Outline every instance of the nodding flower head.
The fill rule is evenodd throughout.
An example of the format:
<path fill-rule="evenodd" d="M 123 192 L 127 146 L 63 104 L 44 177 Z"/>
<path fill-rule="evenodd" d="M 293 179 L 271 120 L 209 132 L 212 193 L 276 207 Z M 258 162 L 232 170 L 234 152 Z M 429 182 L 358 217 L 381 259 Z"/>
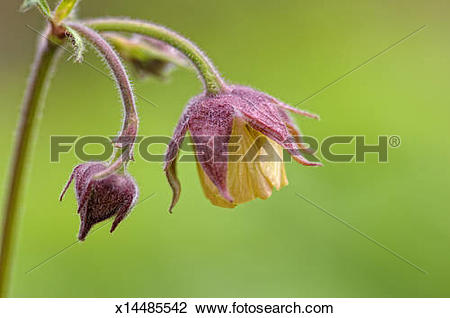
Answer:
<path fill-rule="evenodd" d="M 131 176 L 118 173 L 117 172 L 101 179 L 94 179 L 95 175 L 105 170 L 108 167 L 102 163 L 94 162 L 90 162 L 81 164 L 75 167 L 60 197 L 60 201 L 74 178 L 75 180 L 75 192 L 78 204 L 78 211 L 81 221 L 78 238 L 83 241 L 93 225 L 100 222 L 115 216 L 110 232 L 113 232 L 117 226 L 128 214 L 135 203 L 138 195 L 138 190 L 135 182 Z"/>
<path fill-rule="evenodd" d="M 176 171 L 176 161 L 180 145 L 185 134 L 189 130 L 193 142 L 196 155 L 198 171 L 202 187 L 206 196 L 214 205 L 231 208 L 239 204 L 258 198 L 265 199 L 271 196 L 273 188 L 279 189 L 288 183 L 282 158 L 283 149 L 287 150 L 296 161 L 306 166 L 320 166 L 320 163 L 307 161 L 300 153 L 302 146 L 300 132 L 286 111 L 292 111 L 313 118 L 319 117 L 291 107 L 266 94 L 245 86 L 229 86 L 222 92 L 216 95 L 201 94 L 190 101 L 178 123 L 166 154 L 164 170 L 174 193 L 170 210 L 174 207 L 180 196 L 180 185 Z M 268 160 L 260 157 L 270 152 L 273 156 Z M 253 160 L 248 160 L 248 153 L 252 153 Z"/>

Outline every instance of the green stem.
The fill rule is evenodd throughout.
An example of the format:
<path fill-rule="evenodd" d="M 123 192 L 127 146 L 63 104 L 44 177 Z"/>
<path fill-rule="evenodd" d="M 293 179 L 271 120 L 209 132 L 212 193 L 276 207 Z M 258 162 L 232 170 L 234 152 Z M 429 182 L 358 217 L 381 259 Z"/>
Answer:
<path fill-rule="evenodd" d="M 124 118 L 122 131 L 118 137 L 117 142 L 120 146 L 120 150 L 121 156 L 112 161 L 109 168 L 95 176 L 95 178 L 101 178 L 109 175 L 122 167 L 122 164 L 126 165 L 129 160 L 133 157 L 133 148 L 138 128 L 138 116 L 135 104 L 135 100 L 133 92 L 126 70 L 117 54 L 111 46 L 102 36 L 92 29 L 80 23 L 72 22 L 66 24 L 81 34 L 99 53 L 103 57 L 111 71 L 114 77 L 118 87 L 124 108 Z"/>
<path fill-rule="evenodd" d="M 164 27 L 148 22 L 117 18 L 105 18 L 103 19 L 96 19 L 85 21 L 86 25 L 98 31 L 110 31 L 135 33 L 145 35 L 162 41 L 176 48 L 186 56 L 195 66 L 202 80 L 208 94 L 216 94 L 226 89 L 225 83 L 212 63 L 198 47 L 190 41 L 178 34 Z"/>
<path fill-rule="evenodd" d="M 2 231 L 0 235 L 1 240 L 0 261 L 0 297 L 6 297 L 9 290 L 9 287 L 13 265 L 14 249 L 18 231 L 17 225 L 21 190 L 25 177 L 26 163 L 29 158 L 31 145 L 33 140 L 33 133 L 36 122 L 40 102 L 43 98 L 47 82 L 55 56 L 58 50 L 58 46 L 43 36 L 39 43 L 23 104 L 12 157 L 9 180 L 7 185 L 5 203 L 3 213 Z"/>

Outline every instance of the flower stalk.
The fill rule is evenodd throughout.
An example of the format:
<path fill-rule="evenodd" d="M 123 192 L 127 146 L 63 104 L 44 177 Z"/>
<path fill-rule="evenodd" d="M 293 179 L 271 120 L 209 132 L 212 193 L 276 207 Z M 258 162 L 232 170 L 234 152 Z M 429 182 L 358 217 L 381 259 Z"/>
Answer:
<path fill-rule="evenodd" d="M 170 72 L 176 67 L 193 70 L 192 63 L 182 54 L 178 50 L 167 44 L 149 37 L 135 34 L 129 37 L 113 32 L 103 32 L 101 35 L 112 45 L 124 62 L 129 62 L 139 79 L 143 79 L 150 76 L 163 80 L 167 79 Z"/>
<path fill-rule="evenodd" d="M 13 264 L 15 239 L 17 238 L 20 200 L 22 189 L 26 175 L 26 164 L 30 157 L 35 128 L 39 111 L 39 106 L 44 96 L 49 76 L 51 72 L 51 68 L 58 50 L 58 45 L 49 40 L 52 36 L 49 29 L 46 37 L 42 37 L 39 42 L 23 103 L 19 125 L 17 131 L 9 175 L 9 180 L 6 189 L 5 205 L 3 211 L 3 218 L 1 236 L 0 265 L 0 297 L 7 297 Z"/>
<path fill-rule="evenodd" d="M 127 32 L 139 34 L 148 36 L 164 42 L 176 48 L 188 58 L 194 65 L 200 76 L 207 93 L 211 95 L 218 94 L 228 88 L 217 70 L 205 54 L 193 43 L 175 32 L 168 29 L 162 26 L 143 21 L 132 20 L 121 18 L 102 18 L 83 21 L 87 26 L 100 32 L 106 31 Z"/>
<path fill-rule="evenodd" d="M 118 170 L 130 160 L 133 158 L 133 146 L 138 128 L 138 117 L 135 105 L 135 99 L 127 73 L 117 54 L 107 41 L 96 32 L 90 28 L 80 23 L 71 22 L 66 25 L 78 32 L 99 51 L 100 54 L 105 60 L 112 72 L 117 84 L 124 108 L 125 113 L 122 130 L 115 143 L 120 147 L 121 156 L 111 163 L 110 168 L 95 178 L 104 177 Z"/>

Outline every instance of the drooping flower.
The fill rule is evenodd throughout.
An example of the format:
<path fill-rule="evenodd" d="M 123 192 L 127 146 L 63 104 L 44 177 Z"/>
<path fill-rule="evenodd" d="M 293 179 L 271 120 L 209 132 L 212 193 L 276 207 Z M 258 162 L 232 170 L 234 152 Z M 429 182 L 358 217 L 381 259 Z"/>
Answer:
<path fill-rule="evenodd" d="M 78 238 L 83 241 L 93 225 L 115 216 L 110 232 L 113 232 L 117 226 L 128 214 L 135 203 L 138 195 L 138 190 L 135 182 L 131 176 L 117 172 L 101 179 L 95 179 L 94 176 L 101 172 L 106 170 L 107 166 L 102 163 L 96 162 L 90 162 L 81 164 L 75 167 L 69 179 L 60 196 L 61 201 L 65 193 L 73 180 L 75 178 L 75 192 L 78 205 L 78 212 L 81 220 Z"/>
<path fill-rule="evenodd" d="M 170 212 L 180 197 L 180 184 L 176 171 L 176 163 L 180 145 L 188 129 L 192 139 L 197 160 L 197 167 L 202 187 L 206 196 L 214 205 L 231 208 L 239 204 L 258 198 L 265 199 L 271 196 L 273 188 L 279 189 L 288 184 L 282 159 L 284 148 L 288 151 L 296 162 L 309 166 L 320 166 L 320 163 L 309 161 L 300 154 L 301 145 L 300 132 L 286 111 L 292 111 L 308 117 L 318 118 L 318 116 L 291 107 L 266 94 L 245 86 L 229 86 L 221 93 L 214 95 L 202 94 L 191 99 L 176 127 L 174 134 L 166 153 L 164 169 L 173 193 Z M 268 155 L 271 151 L 271 158 L 263 158 L 264 154 Z M 231 140 L 236 136 L 238 140 Z"/>

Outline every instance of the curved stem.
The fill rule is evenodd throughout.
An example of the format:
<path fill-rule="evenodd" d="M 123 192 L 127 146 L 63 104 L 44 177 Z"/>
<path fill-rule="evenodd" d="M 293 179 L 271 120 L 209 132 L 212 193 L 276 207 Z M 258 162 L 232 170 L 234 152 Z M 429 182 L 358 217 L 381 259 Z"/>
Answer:
<path fill-rule="evenodd" d="M 14 246 L 17 235 L 17 231 L 18 211 L 21 188 L 23 184 L 25 175 L 26 162 L 29 158 L 30 150 L 33 139 L 33 133 L 36 122 L 40 102 L 45 92 L 46 84 L 56 54 L 58 50 L 58 46 L 46 38 L 43 37 L 40 41 L 34 61 L 23 103 L 19 126 L 18 126 L 11 164 L 9 180 L 6 190 L 6 195 L 5 204 L 3 212 L 3 219 L 1 237 L 0 266 L 0 297 L 6 297 L 8 292 L 12 269 Z"/>
<path fill-rule="evenodd" d="M 135 105 L 135 99 L 127 73 L 118 56 L 114 50 L 104 38 L 93 30 L 83 24 L 71 22 L 66 24 L 77 31 L 91 43 L 106 61 L 114 76 L 119 89 L 125 113 L 122 131 L 116 143 L 121 143 L 122 153 L 128 158 L 122 158 L 121 162 L 126 163 L 132 156 L 132 151 L 138 127 L 138 117 Z"/>
<path fill-rule="evenodd" d="M 117 159 L 112 161 L 108 168 L 100 172 L 93 176 L 93 179 L 96 180 L 104 178 L 120 170 L 123 166 L 123 157 L 120 155 Z"/>
<path fill-rule="evenodd" d="M 105 31 L 128 32 L 145 35 L 163 41 L 176 48 L 186 56 L 193 63 L 201 77 L 207 93 L 212 94 L 216 94 L 227 88 L 225 83 L 212 63 L 198 47 L 190 41 L 175 32 L 164 27 L 149 22 L 132 20 L 121 18 L 106 18 L 102 19 L 94 19 L 83 22 L 88 26 L 98 31 Z"/>

